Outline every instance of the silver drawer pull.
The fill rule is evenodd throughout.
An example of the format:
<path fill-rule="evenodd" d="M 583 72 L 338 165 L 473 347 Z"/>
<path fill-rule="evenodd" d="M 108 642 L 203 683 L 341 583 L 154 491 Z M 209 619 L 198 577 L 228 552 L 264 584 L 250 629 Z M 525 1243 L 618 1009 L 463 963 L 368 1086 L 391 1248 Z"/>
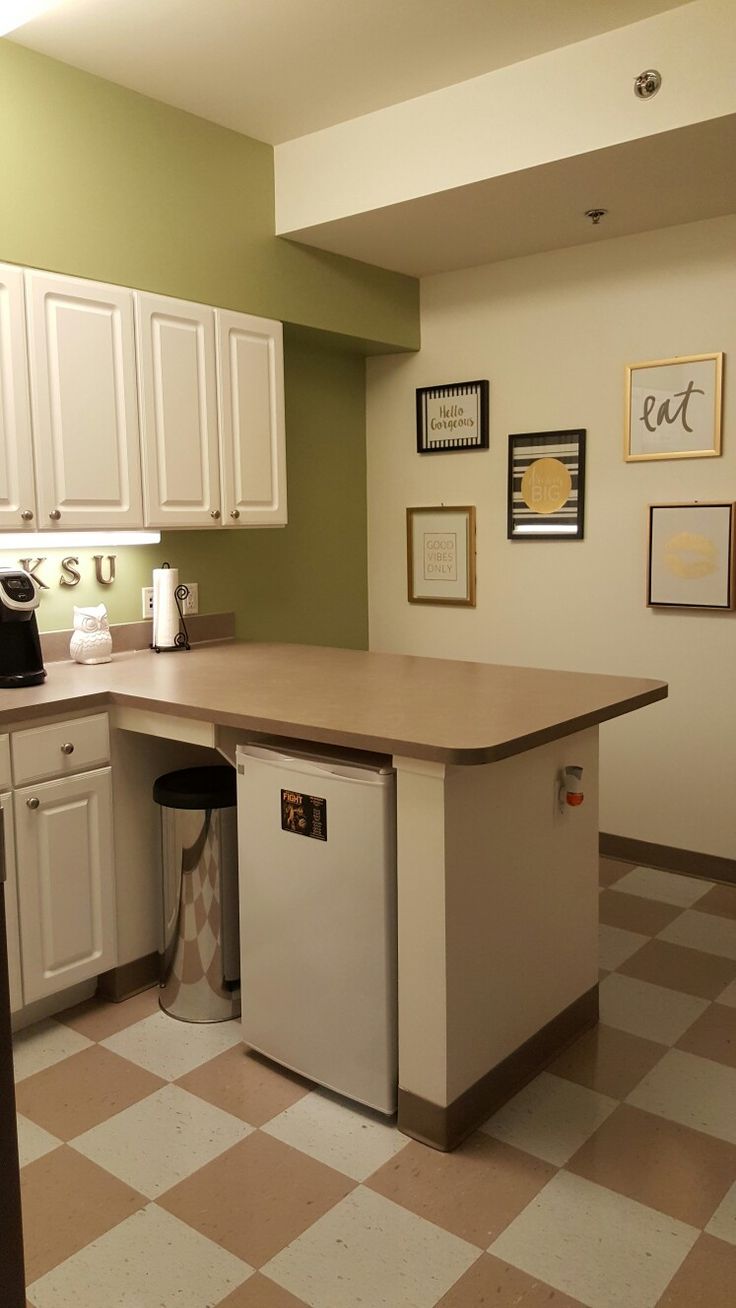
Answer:
<path fill-rule="evenodd" d="M 33 810 L 37 810 L 40 805 L 40 800 L 36 797 L 29 797 L 26 802 L 29 809 Z"/>
<path fill-rule="evenodd" d="M 30 510 L 23 510 L 21 513 L 21 519 L 25 522 L 32 521 L 34 516 L 33 512 Z"/>
<path fill-rule="evenodd" d="M 74 744 L 70 742 L 66 742 L 61 744 L 60 748 L 62 753 L 66 755 L 71 755 L 74 751 Z"/>
<path fill-rule="evenodd" d="M 219 509 L 212 510 L 210 515 L 212 519 L 217 520 L 221 517 L 221 513 Z"/>
<path fill-rule="evenodd" d="M 230 517 L 233 519 L 239 519 L 240 515 L 240 511 L 237 509 L 235 509 L 230 511 Z"/>
<path fill-rule="evenodd" d="M 61 513 L 59 509 L 55 508 L 49 512 L 49 517 L 51 520 L 58 521 L 61 517 Z"/>

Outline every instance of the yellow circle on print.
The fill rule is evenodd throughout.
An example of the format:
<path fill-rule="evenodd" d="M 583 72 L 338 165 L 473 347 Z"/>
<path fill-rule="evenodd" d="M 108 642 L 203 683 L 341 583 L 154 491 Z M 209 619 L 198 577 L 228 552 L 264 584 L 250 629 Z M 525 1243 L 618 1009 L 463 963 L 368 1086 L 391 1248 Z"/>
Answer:
<path fill-rule="evenodd" d="M 698 579 L 713 574 L 717 569 L 717 561 L 715 545 L 711 540 L 699 534 L 684 531 L 667 540 L 664 547 L 664 557 L 666 566 L 673 575 L 683 579 Z"/>
<path fill-rule="evenodd" d="M 528 467 L 522 478 L 521 485 L 522 498 L 529 509 L 541 515 L 551 514 L 562 508 L 569 498 L 572 487 L 571 473 L 559 459 L 546 457 L 538 459 Z"/>

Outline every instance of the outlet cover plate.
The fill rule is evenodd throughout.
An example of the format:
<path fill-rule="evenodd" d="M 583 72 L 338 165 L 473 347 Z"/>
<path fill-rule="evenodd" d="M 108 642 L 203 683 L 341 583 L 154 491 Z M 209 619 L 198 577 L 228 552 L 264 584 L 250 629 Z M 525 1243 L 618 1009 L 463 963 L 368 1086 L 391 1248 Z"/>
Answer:
<path fill-rule="evenodd" d="M 144 587 L 141 589 L 142 607 L 142 617 L 145 619 L 153 617 L 153 586 L 150 587 Z"/>

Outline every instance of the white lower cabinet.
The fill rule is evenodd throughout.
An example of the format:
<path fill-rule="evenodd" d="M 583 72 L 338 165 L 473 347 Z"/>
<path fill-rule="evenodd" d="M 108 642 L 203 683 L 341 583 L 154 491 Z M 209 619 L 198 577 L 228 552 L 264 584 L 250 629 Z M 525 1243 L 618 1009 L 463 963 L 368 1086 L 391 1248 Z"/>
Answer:
<path fill-rule="evenodd" d="M 3 822 L 3 851 L 6 875 L 5 888 L 5 907 L 10 993 L 10 1005 L 12 1013 L 18 1012 L 23 1006 L 17 889 L 13 806 L 11 793 L 0 794 L 0 806 Z"/>
<path fill-rule="evenodd" d="M 23 995 L 25 1005 L 54 994 L 103 972 L 116 965 L 115 899 L 112 788 L 110 767 L 15 790 L 14 799 Z"/>

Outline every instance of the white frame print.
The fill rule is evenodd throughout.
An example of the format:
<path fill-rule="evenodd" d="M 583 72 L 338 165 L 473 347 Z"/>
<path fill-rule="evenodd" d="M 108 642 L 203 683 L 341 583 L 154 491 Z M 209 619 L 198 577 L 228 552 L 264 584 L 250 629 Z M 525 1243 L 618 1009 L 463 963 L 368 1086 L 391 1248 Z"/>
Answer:
<path fill-rule="evenodd" d="M 407 538 L 408 599 L 410 603 L 475 606 L 475 506 L 443 506 L 406 508 Z"/>
<path fill-rule="evenodd" d="M 664 607 L 728 610 L 736 607 L 734 554 L 735 538 L 734 530 L 736 505 L 730 501 L 650 505 L 649 510 L 649 542 L 647 576 L 647 604 L 652 607 Z"/>
<path fill-rule="evenodd" d="M 721 452 L 721 424 L 723 352 L 642 362 L 626 366 L 625 461 L 634 461 L 718 456 Z"/>

